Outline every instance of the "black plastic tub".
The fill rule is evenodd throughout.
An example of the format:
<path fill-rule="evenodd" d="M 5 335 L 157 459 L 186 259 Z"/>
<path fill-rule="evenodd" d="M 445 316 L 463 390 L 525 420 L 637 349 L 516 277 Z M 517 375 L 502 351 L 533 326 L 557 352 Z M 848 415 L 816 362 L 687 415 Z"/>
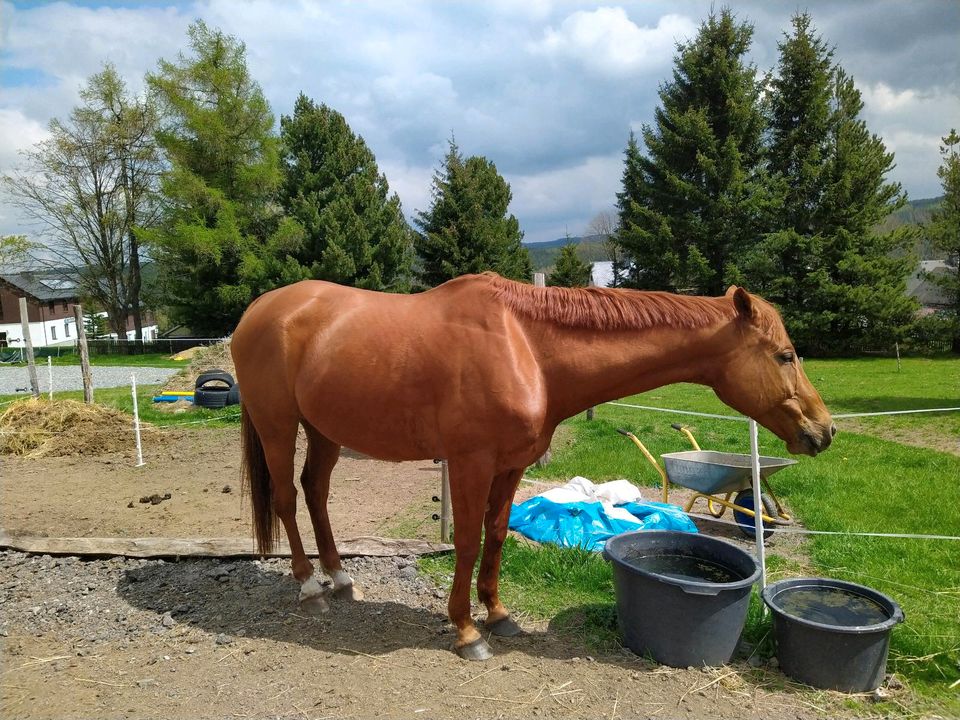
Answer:
<path fill-rule="evenodd" d="M 866 692 L 877 688 L 884 680 L 891 629 L 904 620 L 904 614 L 898 604 L 887 596 L 868 587 L 844 581 L 824 578 L 798 578 L 777 582 L 766 587 L 761 595 L 773 614 L 774 635 L 780 668 L 791 678 L 818 688 L 854 692 Z"/>
<path fill-rule="evenodd" d="M 676 667 L 721 665 L 730 661 L 745 623 L 751 588 L 760 576 L 760 568 L 751 555 L 732 544 L 705 536 L 671 531 L 640 531 L 616 536 L 607 541 L 603 554 L 612 564 L 619 625 L 624 644 L 635 653 L 650 656 L 659 663 Z M 705 572 L 675 573 L 657 567 L 674 559 L 683 564 L 706 568 Z"/>

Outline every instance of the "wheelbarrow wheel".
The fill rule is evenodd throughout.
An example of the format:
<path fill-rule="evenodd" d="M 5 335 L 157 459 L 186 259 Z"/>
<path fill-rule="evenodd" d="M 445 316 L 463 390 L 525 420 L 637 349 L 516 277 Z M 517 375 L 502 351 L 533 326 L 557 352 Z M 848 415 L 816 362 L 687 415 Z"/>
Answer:
<path fill-rule="evenodd" d="M 743 534 L 751 538 L 755 538 L 755 517 L 734 508 L 733 515 L 738 527 Z M 751 489 L 741 491 L 737 494 L 734 500 L 735 505 L 746 510 L 754 511 L 754 502 L 753 491 Z M 769 517 L 778 517 L 778 511 L 775 501 L 767 494 L 762 492 L 761 497 L 762 511 Z M 763 537 L 767 540 L 774 532 L 774 527 L 765 522 Z"/>

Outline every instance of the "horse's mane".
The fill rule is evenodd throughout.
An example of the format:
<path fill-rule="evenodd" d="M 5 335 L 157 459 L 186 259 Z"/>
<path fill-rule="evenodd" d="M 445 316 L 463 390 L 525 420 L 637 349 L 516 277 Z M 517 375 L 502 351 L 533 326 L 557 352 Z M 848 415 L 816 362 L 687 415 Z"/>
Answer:
<path fill-rule="evenodd" d="M 732 302 L 722 302 L 720 298 L 678 295 L 666 292 L 613 289 L 595 287 L 577 288 L 551 287 L 538 287 L 505 279 L 493 273 L 484 273 L 483 277 L 493 286 L 495 297 L 518 315 L 565 326 L 604 330 L 640 330 L 656 327 L 701 328 L 731 320 L 737 315 Z M 754 303 L 762 327 L 771 337 L 784 332 L 773 308 L 759 298 L 752 296 L 761 302 Z"/>

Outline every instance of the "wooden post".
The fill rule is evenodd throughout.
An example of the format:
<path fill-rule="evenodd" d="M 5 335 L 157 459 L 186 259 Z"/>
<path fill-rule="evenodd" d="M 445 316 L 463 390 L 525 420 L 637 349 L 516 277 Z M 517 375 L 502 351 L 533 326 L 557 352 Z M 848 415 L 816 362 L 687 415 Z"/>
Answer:
<path fill-rule="evenodd" d="M 552 454 L 550 445 L 544 453 L 536 462 L 536 467 L 543 467 L 550 462 Z M 536 287 L 545 287 L 545 273 L 534 273 L 534 283 Z"/>
<path fill-rule="evenodd" d="M 19 306 L 22 331 L 25 345 L 32 396 L 39 398 L 40 394 L 38 377 L 29 325 L 27 300 L 25 296 L 19 299 Z"/>
<path fill-rule="evenodd" d="M 440 525 L 440 534 L 441 542 L 446 543 L 450 543 L 450 526 L 451 510 L 450 487 L 448 463 L 447 460 L 441 460 L 441 502 Z"/>
<path fill-rule="evenodd" d="M 74 304 L 74 311 L 77 333 L 77 340 L 80 351 L 82 376 L 84 391 L 84 403 L 89 404 L 94 403 L 92 377 L 90 367 L 88 349 L 81 304 Z"/>

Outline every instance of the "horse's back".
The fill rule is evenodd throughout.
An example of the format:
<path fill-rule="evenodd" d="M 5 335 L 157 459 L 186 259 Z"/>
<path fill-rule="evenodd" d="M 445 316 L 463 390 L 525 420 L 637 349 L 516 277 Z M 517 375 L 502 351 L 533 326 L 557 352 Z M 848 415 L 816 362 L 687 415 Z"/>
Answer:
<path fill-rule="evenodd" d="M 523 353 L 526 346 L 501 303 L 496 300 L 485 277 L 462 278 L 417 295 L 390 295 L 309 280 L 266 294 L 249 308 L 234 336 L 234 352 L 241 388 L 246 375 L 268 379 L 254 379 L 256 399 L 243 390 L 245 400 L 286 406 L 334 441 L 388 460 L 443 456 L 442 435 L 457 424 L 464 433 L 470 423 L 495 417 L 506 423 L 519 405 L 526 409 L 536 405 L 526 394 L 538 387 L 536 363 Z"/>

